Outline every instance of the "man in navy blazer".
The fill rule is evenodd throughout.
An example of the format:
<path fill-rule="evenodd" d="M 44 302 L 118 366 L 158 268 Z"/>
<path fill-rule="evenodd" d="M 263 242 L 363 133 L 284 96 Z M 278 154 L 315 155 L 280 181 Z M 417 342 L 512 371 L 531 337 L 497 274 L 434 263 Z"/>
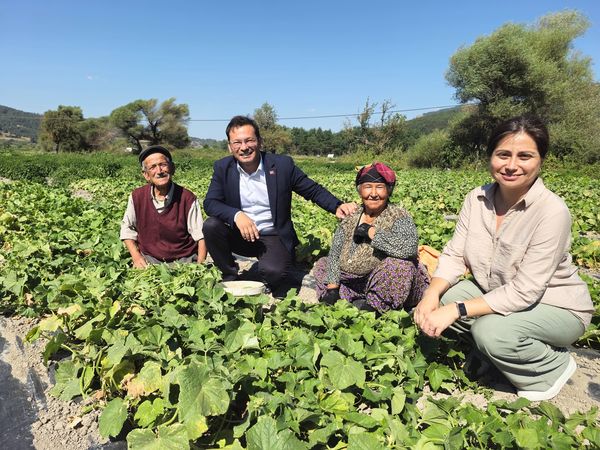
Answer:
<path fill-rule="evenodd" d="M 289 156 L 260 152 L 262 144 L 259 128 L 255 121 L 246 116 L 234 116 L 225 130 L 231 155 L 215 162 L 213 175 L 203 206 L 208 217 L 203 226 L 203 232 L 208 250 L 215 264 L 222 272 L 224 281 L 237 280 L 239 268 L 232 253 L 248 256 L 258 257 L 258 271 L 262 279 L 273 291 L 280 287 L 293 264 L 294 250 L 298 242 L 291 218 L 292 191 L 313 202 L 341 219 L 354 212 L 358 206 L 354 203 L 343 203 L 323 187 L 306 176 Z"/>

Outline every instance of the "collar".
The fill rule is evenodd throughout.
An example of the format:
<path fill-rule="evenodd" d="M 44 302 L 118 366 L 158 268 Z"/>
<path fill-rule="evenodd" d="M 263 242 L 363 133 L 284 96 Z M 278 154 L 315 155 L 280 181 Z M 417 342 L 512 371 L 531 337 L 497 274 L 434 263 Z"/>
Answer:
<path fill-rule="evenodd" d="M 536 201 L 546 189 L 542 180 L 539 176 L 537 178 L 523 197 L 512 207 L 516 207 L 522 203 L 524 207 L 528 207 Z M 488 202 L 493 203 L 495 193 L 498 188 L 498 184 L 495 182 L 480 187 L 477 193 L 477 198 L 485 198 Z"/>
<path fill-rule="evenodd" d="M 252 176 L 256 174 L 260 174 L 264 173 L 263 155 L 261 153 L 261 159 L 260 157 L 259 165 L 256 170 L 255 172 L 249 174 L 240 166 L 239 162 L 236 161 L 236 165 L 238 172 L 242 175 L 248 176 Z"/>

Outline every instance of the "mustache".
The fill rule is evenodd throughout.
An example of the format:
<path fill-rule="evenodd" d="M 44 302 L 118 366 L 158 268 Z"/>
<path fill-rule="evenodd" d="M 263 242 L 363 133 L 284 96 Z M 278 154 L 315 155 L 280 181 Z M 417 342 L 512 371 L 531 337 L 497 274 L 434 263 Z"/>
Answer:
<path fill-rule="evenodd" d="M 164 178 L 169 176 L 169 174 L 165 172 L 161 172 L 156 175 L 156 178 Z"/>

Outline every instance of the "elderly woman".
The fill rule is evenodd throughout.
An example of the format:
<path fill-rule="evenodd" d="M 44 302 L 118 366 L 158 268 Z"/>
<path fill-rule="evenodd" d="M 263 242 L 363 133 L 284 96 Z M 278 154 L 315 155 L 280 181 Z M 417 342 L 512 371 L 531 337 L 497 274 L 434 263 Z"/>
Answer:
<path fill-rule="evenodd" d="M 418 263 L 417 255 L 418 245 L 418 236 L 414 222 L 406 210 L 397 205 L 388 203 L 395 184 L 396 176 L 393 170 L 384 164 L 376 162 L 361 169 L 357 174 L 355 182 L 359 194 L 362 200 L 362 207 L 353 214 L 342 221 L 335 232 L 329 256 L 321 259 L 315 264 L 314 275 L 317 282 L 317 294 L 320 300 L 331 304 L 341 298 L 348 300 L 360 309 L 375 310 L 379 312 L 406 307 L 412 307 L 417 303 L 428 284 L 428 275 L 426 269 Z"/>
<path fill-rule="evenodd" d="M 488 142 L 489 169 L 495 182 L 473 190 L 466 197 L 452 238 L 444 249 L 432 281 L 415 311 L 414 320 L 425 334 L 437 338 L 448 326 L 463 336 L 472 338 L 477 349 L 498 368 L 515 387 L 519 396 L 535 401 L 550 399 L 557 394 L 576 369 L 576 363 L 565 347 L 582 335 L 591 318 L 593 307 L 586 284 L 580 279 L 571 259 L 570 248 L 571 217 L 563 200 L 545 187 L 539 175 L 549 144 L 548 130 L 538 119 L 530 116 L 520 116 L 501 123 L 493 132 Z M 474 281 L 458 281 L 466 268 L 472 273 Z"/>

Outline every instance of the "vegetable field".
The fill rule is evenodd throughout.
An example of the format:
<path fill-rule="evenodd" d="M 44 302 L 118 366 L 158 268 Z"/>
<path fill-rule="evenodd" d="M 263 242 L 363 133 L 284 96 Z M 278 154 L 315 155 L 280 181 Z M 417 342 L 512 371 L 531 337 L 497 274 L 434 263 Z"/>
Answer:
<path fill-rule="evenodd" d="M 64 400 L 85 397 L 90 409 L 102 409 L 98 424 L 102 435 L 126 440 L 131 449 L 210 448 L 252 449 L 505 448 L 600 448 L 600 422 L 597 408 L 566 416 L 552 403 L 491 401 L 483 409 L 461 401 L 461 391 L 474 390 L 490 395 L 464 372 L 465 348 L 445 340 L 429 340 L 420 335 L 406 311 L 392 312 L 378 318 L 339 301 L 335 306 L 302 303 L 293 291 L 273 306 L 267 296 L 234 298 L 220 288 L 218 272 L 213 267 L 191 265 L 179 267 L 156 266 L 142 271 L 131 269 L 129 258 L 117 235 L 129 192 L 143 182 L 133 158 L 97 156 L 73 156 L 60 160 L 0 156 L 0 175 L 14 180 L 0 184 L 0 309 L 4 315 L 17 314 L 40 318 L 27 339 L 47 338 L 43 359 L 59 361 L 52 394 Z M 412 214 L 419 230 L 421 243 L 440 249 L 450 237 L 465 193 L 490 179 L 484 171 L 399 171 L 393 200 L 402 203 Z M 547 186 L 566 200 L 573 217 L 573 256 L 579 266 L 593 273 L 600 272 L 600 184 L 597 179 L 575 173 L 550 172 L 543 175 Z M 307 264 L 327 253 L 336 219 L 303 199 L 294 197 L 294 222 L 300 239 L 298 259 Z M 344 200 L 357 200 L 353 166 L 299 160 L 306 173 Z M 212 173 L 212 161 L 175 155 L 179 167 L 174 179 L 203 198 Z M 576 345 L 600 350 L 600 280 L 585 275 L 597 309 L 591 326 Z M 431 391 L 454 394 L 441 400 L 428 396 Z"/>

